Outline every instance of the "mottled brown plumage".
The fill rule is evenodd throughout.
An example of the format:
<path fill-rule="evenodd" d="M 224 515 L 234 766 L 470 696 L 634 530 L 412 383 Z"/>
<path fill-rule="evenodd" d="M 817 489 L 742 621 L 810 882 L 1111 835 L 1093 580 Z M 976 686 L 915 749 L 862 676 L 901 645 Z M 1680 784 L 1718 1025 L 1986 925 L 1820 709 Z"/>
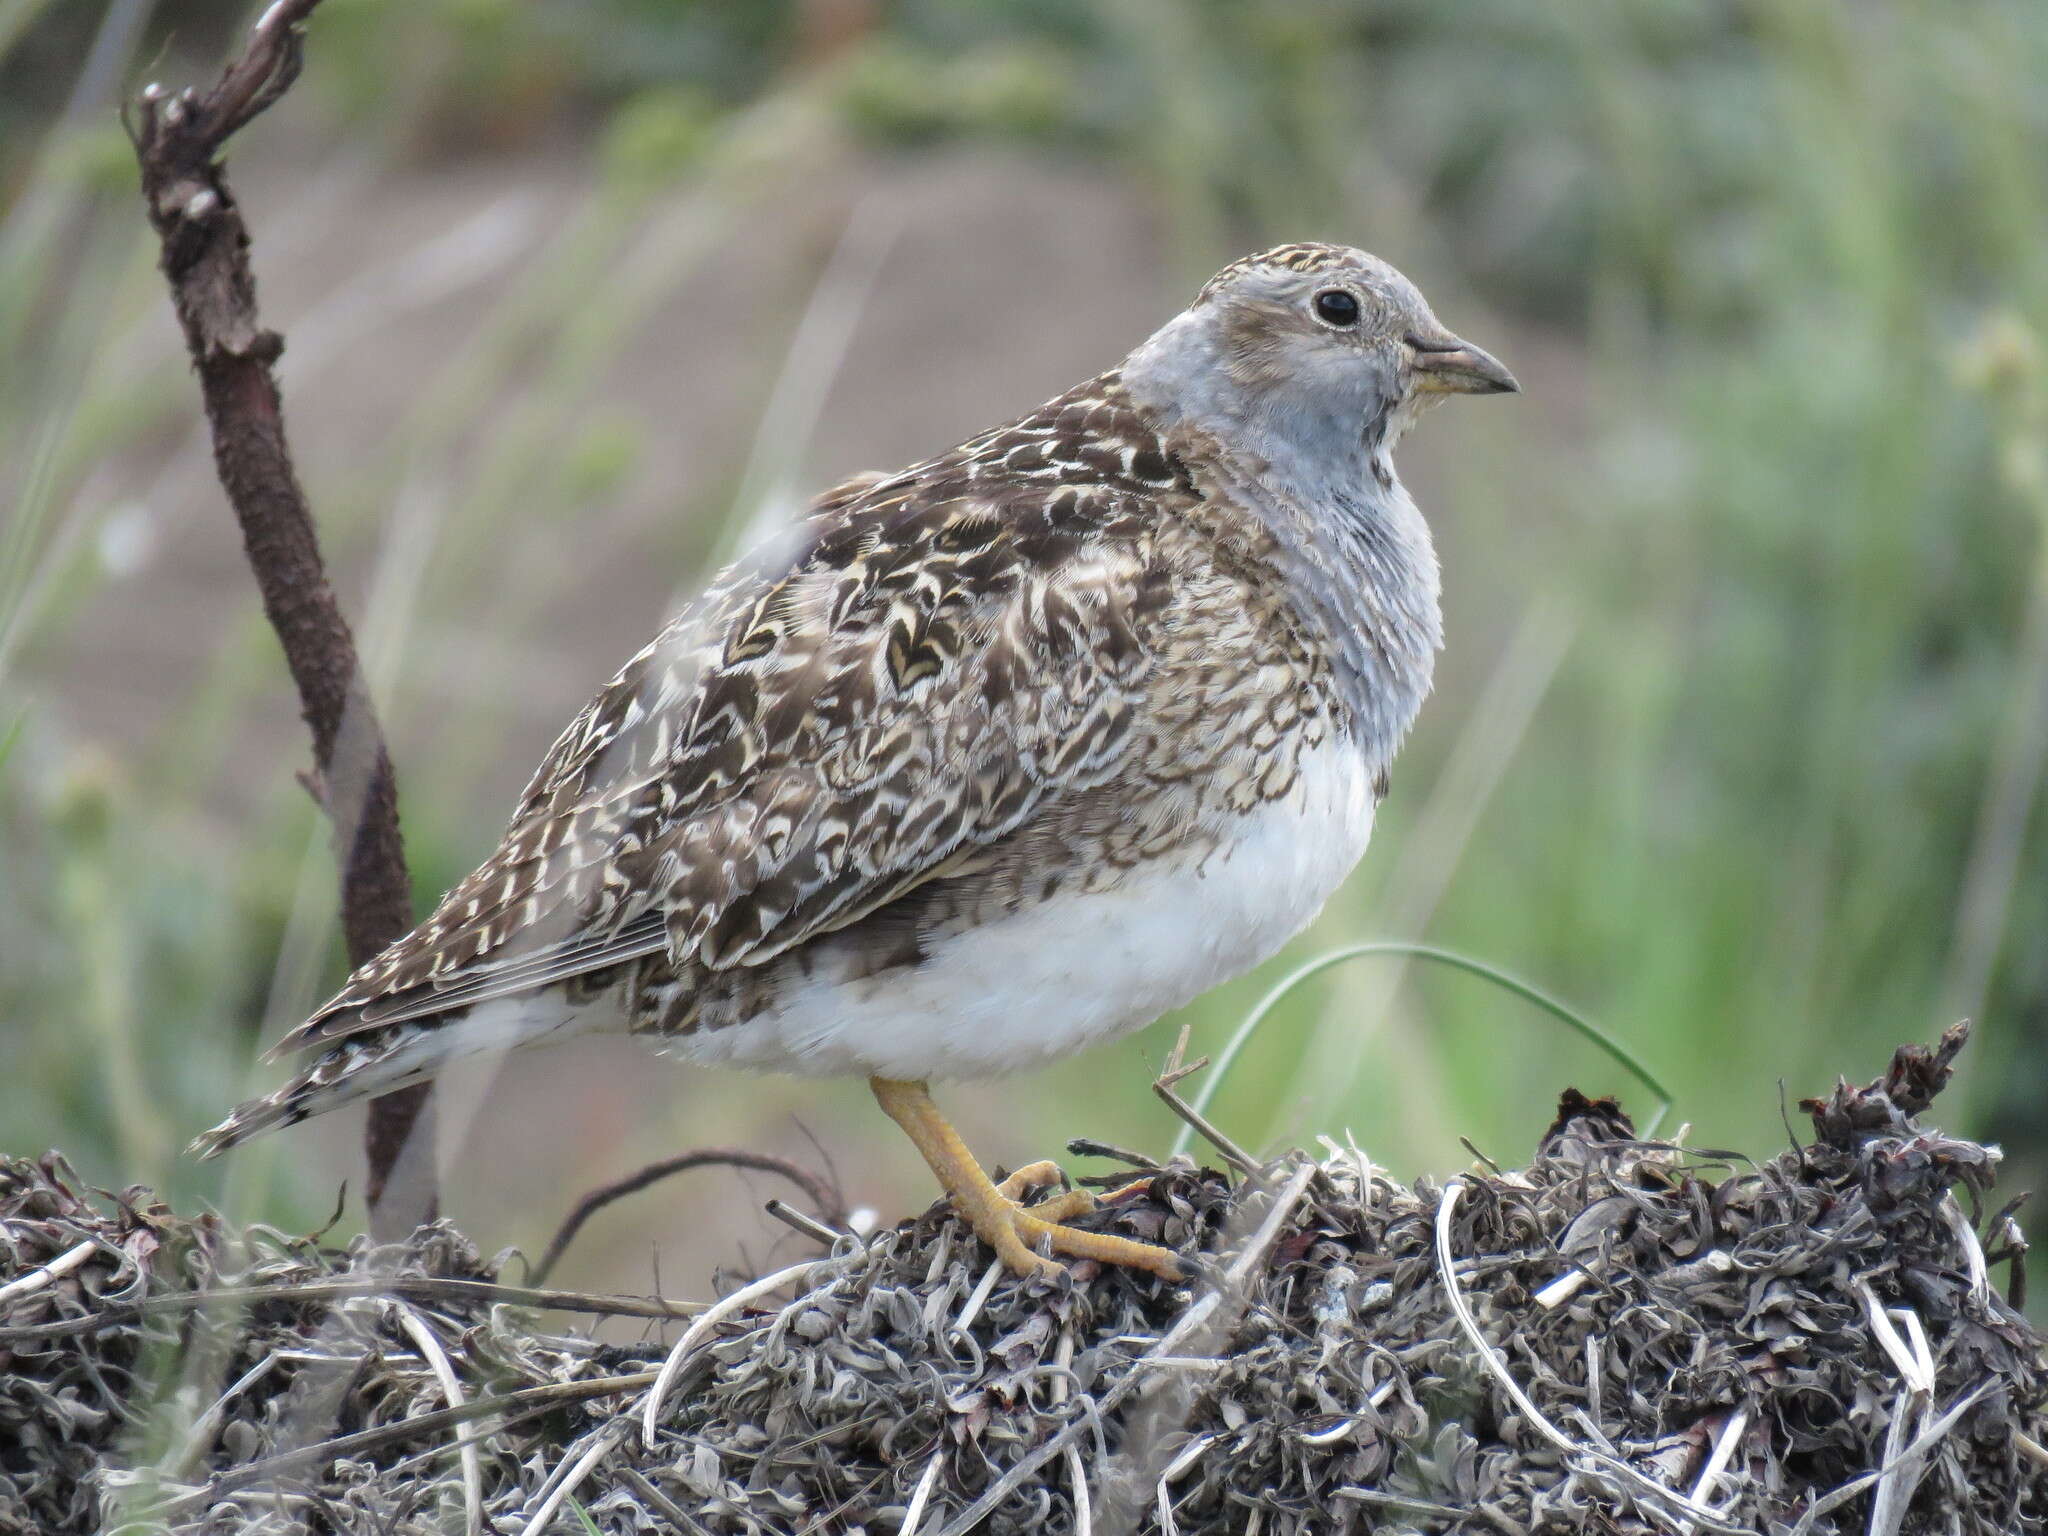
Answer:
<path fill-rule="evenodd" d="M 1512 387 L 1496 363 L 1445 334 L 1400 274 L 1348 248 L 1302 245 L 1235 262 L 1129 361 L 1022 418 L 894 475 L 862 477 L 822 496 L 799 526 L 730 569 L 609 684 L 561 735 L 530 782 L 499 850 L 277 1049 L 323 1051 L 310 1070 L 202 1138 L 206 1150 L 430 1073 L 450 1056 L 589 1027 L 628 1027 L 698 1059 L 904 1079 L 1022 1064 L 1118 1031 L 1262 956 L 1306 920 L 1362 848 L 1393 752 L 1426 691 L 1437 635 L 1434 554 L 1386 456 L 1425 390 Z M 1189 894 L 1231 932 L 1149 934 L 1150 909 Z M 1033 1022 L 1072 992 L 1073 1019 Z M 1065 969 L 1041 952 L 1075 943 Z"/>

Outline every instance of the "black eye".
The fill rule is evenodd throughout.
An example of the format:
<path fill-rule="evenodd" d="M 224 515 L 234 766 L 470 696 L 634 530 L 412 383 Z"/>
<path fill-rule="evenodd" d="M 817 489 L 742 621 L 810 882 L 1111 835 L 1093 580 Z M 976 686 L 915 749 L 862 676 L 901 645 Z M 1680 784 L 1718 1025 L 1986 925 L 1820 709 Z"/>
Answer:
<path fill-rule="evenodd" d="M 1348 328 L 1357 325 L 1360 315 L 1359 303 L 1354 295 L 1344 289 L 1329 289 L 1318 293 L 1313 300 L 1316 315 L 1325 322 L 1338 328 Z"/>

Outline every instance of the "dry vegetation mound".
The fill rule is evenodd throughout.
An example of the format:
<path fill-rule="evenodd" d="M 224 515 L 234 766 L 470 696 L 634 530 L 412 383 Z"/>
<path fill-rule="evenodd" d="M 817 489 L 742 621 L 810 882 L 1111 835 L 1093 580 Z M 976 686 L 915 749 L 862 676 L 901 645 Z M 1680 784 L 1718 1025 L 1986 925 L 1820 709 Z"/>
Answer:
<path fill-rule="evenodd" d="M 403 1246 L 345 1248 L 173 1214 L 142 1191 L 95 1197 L 55 1159 L 0 1165 L 0 1532 L 151 1531 L 967 1532 L 1693 1531 L 2006 1533 L 2048 1529 L 2047 1379 L 2038 1337 L 1988 1273 L 2006 1262 L 2018 1287 L 2024 1246 L 2008 1213 L 1982 1210 L 1997 1154 L 1916 1125 L 1964 1038 L 1954 1030 L 1938 1050 L 1903 1049 L 1880 1081 L 1809 1102 L 1814 1141 L 1761 1166 L 1637 1139 L 1616 1106 L 1570 1094 L 1529 1167 L 1400 1186 L 1349 1147 L 1281 1159 L 1248 1179 L 1177 1165 L 1155 1168 L 1091 1219 L 1208 1255 L 1202 1280 L 1183 1288 L 1082 1264 L 1060 1285 L 1009 1279 L 942 1213 L 857 1241 L 700 1308 L 511 1287 L 452 1229 L 426 1228 Z M 538 1326 L 540 1308 L 677 1320 L 678 1340 L 621 1347 Z"/>

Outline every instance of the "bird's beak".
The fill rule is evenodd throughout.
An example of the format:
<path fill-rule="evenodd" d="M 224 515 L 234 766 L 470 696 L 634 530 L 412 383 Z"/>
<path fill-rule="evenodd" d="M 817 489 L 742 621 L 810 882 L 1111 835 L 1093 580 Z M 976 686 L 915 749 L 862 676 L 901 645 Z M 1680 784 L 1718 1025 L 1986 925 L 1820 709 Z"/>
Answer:
<path fill-rule="evenodd" d="M 1416 388 L 1427 393 L 1462 393 L 1483 394 L 1519 392 L 1519 385 L 1508 369 L 1490 354 L 1445 330 L 1431 335 L 1411 334 L 1405 339 L 1413 354 L 1412 365 Z"/>

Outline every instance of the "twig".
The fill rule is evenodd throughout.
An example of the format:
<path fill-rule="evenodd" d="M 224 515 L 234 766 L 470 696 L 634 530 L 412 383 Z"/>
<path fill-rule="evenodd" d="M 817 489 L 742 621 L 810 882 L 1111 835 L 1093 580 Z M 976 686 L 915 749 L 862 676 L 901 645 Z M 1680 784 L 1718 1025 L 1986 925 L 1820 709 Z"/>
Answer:
<path fill-rule="evenodd" d="M 231 136 L 276 102 L 297 78 L 302 62 L 302 26 L 320 0 L 277 0 L 254 25 L 245 49 L 204 94 L 189 88 L 172 95 L 151 84 L 134 105 L 129 123 L 147 212 L 161 242 L 160 261 L 200 384 L 219 477 L 239 523 L 266 614 L 279 639 L 313 738 L 314 784 L 332 827 L 340 871 L 342 924 L 351 965 L 364 964 L 412 928 L 411 895 L 398 820 L 395 778 L 349 629 L 327 579 L 312 517 L 290 453 L 274 369 L 284 338 L 260 324 L 246 225 L 217 158 Z M 434 1214 L 436 1200 L 426 1084 L 375 1101 L 365 1139 L 370 1169 L 366 1196 L 378 1236 L 401 1236 Z"/>
<path fill-rule="evenodd" d="M 1917 1459 L 1906 1457 L 1904 1449 L 1916 1411 L 1925 1414 L 1925 1395 L 1908 1385 L 1894 1400 L 1884 1451 L 1884 1468 L 1873 1494 L 1867 1530 L 1868 1536 L 1896 1536 L 1904 1518 L 1906 1505 L 1919 1481 L 1920 1464 Z"/>
<path fill-rule="evenodd" d="M 569 1382 L 553 1382 L 500 1395 L 477 1398 L 460 1407 L 432 1411 L 256 1460 L 218 1473 L 205 1486 L 151 1509 L 149 1517 L 170 1525 L 204 1509 L 228 1494 L 303 1468 L 361 1454 L 420 1435 L 430 1434 L 481 1417 L 502 1412 L 508 1424 L 565 1404 L 636 1391 L 653 1383 L 657 1372 L 643 1371 L 624 1375 Z"/>
<path fill-rule="evenodd" d="M 1692 1488 L 1690 1496 L 1695 1503 L 1711 1507 L 1717 1484 L 1727 1470 L 1748 1424 L 1748 1411 L 1744 1408 L 1736 1408 L 1725 1419 L 1708 1458 Z M 1691 1536 L 1693 1528 L 1689 1523 L 1683 1528 L 1687 1536 Z"/>
<path fill-rule="evenodd" d="M 992 1294 L 1005 1269 L 1004 1261 L 999 1258 L 992 1261 L 963 1305 L 950 1330 L 955 1337 L 966 1334 Z"/>
<path fill-rule="evenodd" d="M 1374 1506 L 1416 1513 L 1452 1520 L 1464 1520 L 1469 1518 L 1471 1512 L 1423 1499 L 1402 1494 L 1344 1485 L 1333 1490 L 1334 1497 L 1368 1504 Z"/>
<path fill-rule="evenodd" d="M 13 1343 L 96 1332 L 132 1323 L 145 1316 L 186 1312 L 214 1305 L 282 1303 L 291 1304 L 359 1297 L 403 1297 L 425 1300 L 471 1300 L 613 1316 L 675 1319 L 695 1316 L 702 1304 L 501 1285 L 491 1282 L 423 1277 L 383 1277 L 239 1287 L 161 1295 L 139 1302 L 118 1304 L 88 1315 L 42 1324 L 0 1327 L 0 1343 Z"/>
<path fill-rule="evenodd" d="M 1574 1262 L 1574 1267 L 1536 1292 L 1531 1299 L 1544 1310 L 1553 1310 L 1567 1301 L 1594 1278 L 1590 1270 Z"/>
<path fill-rule="evenodd" d="M 1194 1465 L 1221 1436 L 1212 1434 L 1195 1437 L 1162 1471 L 1155 1486 L 1155 1497 L 1159 1523 L 1163 1536 L 1179 1536 L 1178 1524 L 1173 1515 L 1172 1482 Z"/>
<path fill-rule="evenodd" d="M 1131 1150 L 1092 1137 L 1078 1136 L 1069 1139 L 1066 1145 L 1069 1153 L 1076 1156 L 1098 1158 L 1122 1163 L 1148 1173 L 1157 1173 L 1163 1166 L 1157 1159 L 1146 1153 Z M 1102 1176 L 1105 1182 L 1114 1182 L 1123 1176 L 1114 1174 Z"/>
<path fill-rule="evenodd" d="M 535 1511 L 522 1527 L 527 1536 L 539 1536 L 558 1509 L 590 1475 L 607 1454 L 626 1438 L 630 1428 L 630 1422 L 622 1418 L 613 1420 L 591 1434 L 586 1448 L 573 1461 L 567 1462 L 554 1486 L 545 1493 Z"/>
<path fill-rule="evenodd" d="M 2025 1457 L 2039 1467 L 2048 1469 L 2048 1449 L 2023 1431 L 2016 1429 L 2012 1432 L 2015 1446 Z"/>
<path fill-rule="evenodd" d="M 0 1305 L 26 1295 L 31 1294 L 78 1269 L 100 1246 L 97 1239 L 88 1238 L 64 1253 L 0 1288 Z"/>
<path fill-rule="evenodd" d="M 1078 1447 L 1070 1442 L 1063 1447 L 1074 1510 L 1074 1536 L 1092 1536 L 1092 1502 L 1085 1470 Z"/>
<path fill-rule="evenodd" d="M 786 1159 L 741 1148 L 713 1147 L 693 1150 L 655 1163 L 584 1194 L 564 1219 L 529 1276 L 534 1284 L 543 1283 L 587 1220 L 609 1204 L 646 1188 L 674 1174 L 705 1166 L 722 1166 L 777 1174 L 798 1186 L 830 1223 L 844 1225 L 845 1207 L 836 1190 L 813 1173 Z"/>
<path fill-rule="evenodd" d="M 658 1512 L 673 1522 L 680 1530 L 692 1533 L 696 1536 L 708 1536 L 704 1526 L 637 1469 L 629 1465 L 622 1465 L 617 1471 L 620 1479 L 632 1486 L 637 1493 Z"/>
<path fill-rule="evenodd" d="M 945 1458 L 943 1446 L 929 1460 L 915 1487 L 900 1529 L 900 1536 L 914 1536 Z"/>
<path fill-rule="evenodd" d="M 1858 1278 L 1854 1286 L 1863 1301 L 1874 1338 L 1889 1357 L 1909 1391 L 1924 1397 L 1931 1395 L 1935 1387 L 1935 1367 L 1914 1313 L 1907 1309 L 1885 1309 L 1867 1279 Z M 1897 1331 L 1893 1317 L 1912 1318 L 1910 1326 L 1917 1335 L 1912 1345 Z"/>
<path fill-rule="evenodd" d="M 1247 1178 L 1257 1178 L 1261 1170 L 1256 1160 L 1185 1101 L 1176 1091 L 1179 1082 L 1203 1069 L 1208 1063 L 1207 1057 L 1183 1064 L 1190 1028 L 1183 1025 L 1166 1065 L 1153 1083 L 1154 1092 L 1185 1124 L 1208 1140 L 1229 1163 Z"/>
<path fill-rule="evenodd" d="M 1461 1146 L 1478 1162 L 1484 1165 L 1491 1174 L 1498 1175 L 1503 1172 L 1503 1167 L 1498 1161 L 1484 1153 L 1470 1137 L 1461 1135 L 1458 1139 Z"/>
<path fill-rule="evenodd" d="M 2002 1238 L 2005 1245 L 2004 1256 L 2009 1265 L 2006 1298 L 2009 1305 L 2016 1311 L 2025 1310 L 2027 1298 L 2027 1283 L 2026 1258 L 2030 1250 L 2023 1232 L 2012 1215 L 2007 1214 L 2002 1221 Z"/>
<path fill-rule="evenodd" d="M 243 1392 L 264 1379 L 280 1362 L 276 1354 L 266 1354 L 225 1389 L 215 1401 L 194 1421 L 178 1451 L 164 1462 L 173 1479 L 183 1478 L 210 1447 L 225 1421 L 228 1405 Z"/>
<path fill-rule="evenodd" d="M 1224 1289 L 1241 1297 L 1247 1293 L 1254 1271 L 1266 1262 L 1284 1227 L 1320 1170 L 1314 1162 L 1303 1162 L 1285 1187 L 1281 1190 L 1252 1239 L 1232 1263 L 1223 1279 Z"/>
<path fill-rule="evenodd" d="M 772 1198 L 764 1204 L 763 1210 L 769 1215 L 818 1242 L 829 1249 L 845 1234 L 842 1230 L 829 1226 L 808 1213 L 800 1210 L 777 1198 Z"/>
<path fill-rule="evenodd" d="M 1982 1306 L 1988 1301 L 1991 1293 L 1988 1265 L 1980 1239 L 1951 1191 L 1944 1196 L 1941 1209 L 1963 1252 L 1969 1277 L 1972 1299 Z"/>

